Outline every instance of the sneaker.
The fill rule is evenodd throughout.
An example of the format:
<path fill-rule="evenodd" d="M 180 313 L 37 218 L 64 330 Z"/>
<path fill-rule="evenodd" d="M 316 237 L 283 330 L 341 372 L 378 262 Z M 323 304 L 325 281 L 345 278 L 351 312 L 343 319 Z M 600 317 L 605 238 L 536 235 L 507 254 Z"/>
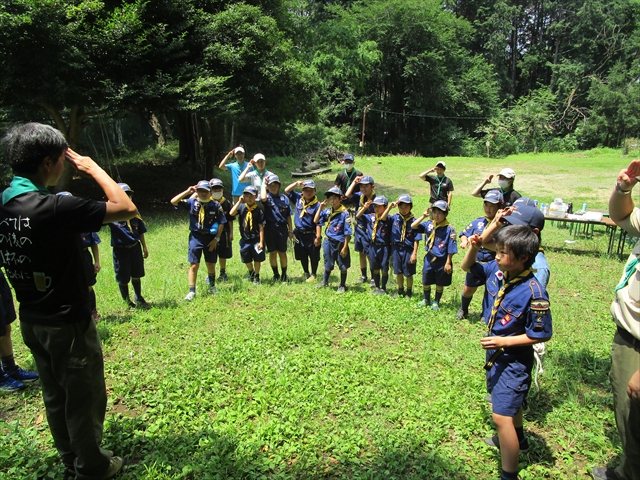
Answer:
<path fill-rule="evenodd" d="M 407 292 L 406 290 L 405 296 L 406 294 L 406 298 L 411 299 L 413 297 L 413 293 L 412 290 L 408 290 Z"/>
<path fill-rule="evenodd" d="M 363 276 L 362 276 L 358 278 L 355 283 L 357 284 L 361 284 L 367 282 L 367 277 Z"/>
<path fill-rule="evenodd" d="M 420 301 L 417 305 L 419 307 L 424 307 L 428 306 L 427 302 L 424 299 Z"/>
<path fill-rule="evenodd" d="M 207 292 L 208 295 L 214 295 L 218 293 L 218 291 L 215 285 L 210 285 Z"/>
<path fill-rule="evenodd" d="M 431 305 L 431 310 L 435 310 L 435 311 L 439 310 L 439 303 L 437 301 L 433 301 Z"/>
<path fill-rule="evenodd" d="M 393 296 L 394 299 L 400 298 L 404 298 L 405 297 L 405 293 L 404 291 L 402 292 L 396 292 Z"/>
<path fill-rule="evenodd" d="M 303 278 L 305 279 L 306 282 L 310 277 L 311 276 L 308 272 L 304 272 L 303 274 Z"/>
<path fill-rule="evenodd" d="M 27 383 L 33 382 L 39 378 L 39 374 L 37 372 L 29 371 L 25 370 L 20 367 L 16 365 L 14 369 L 9 371 L 5 369 L 5 374 L 9 376 L 18 382 Z"/>
<path fill-rule="evenodd" d="M 340 285 L 337 289 L 337 293 L 340 294 L 345 293 L 346 291 L 346 290 L 345 286 Z"/>
<path fill-rule="evenodd" d="M 26 386 L 20 381 L 16 380 L 10 376 L 5 374 L 0 374 L 0 391 L 16 391 L 24 388 Z"/>
<path fill-rule="evenodd" d="M 281 278 L 280 276 L 280 281 L 283 283 L 288 283 L 289 279 L 289 278 L 286 274 L 282 274 Z"/>
<path fill-rule="evenodd" d="M 243 280 L 249 281 L 253 281 L 255 274 L 255 272 L 251 271 L 252 272 L 247 272 L 246 276 L 242 278 L 244 279 Z"/>
<path fill-rule="evenodd" d="M 328 283 L 322 282 L 321 282 L 316 285 L 316 288 L 321 288 L 328 287 Z"/>
<path fill-rule="evenodd" d="M 205 280 L 206 284 L 209 284 L 210 282 L 210 280 L 208 276 L 207 276 Z"/>
<path fill-rule="evenodd" d="M 151 307 L 147 301 L 142 297 L 135 297 L 136 307 L 145 310 L 149 310 Z"/>
<path fill-rule="evenodd" d="M 254 274 L 252 281 L 253 285 L 261 285 L 261 282 L 259 276 L 255 275 Z"/>
<path fill-rule="evenodd" d="M 315 282 L 317 278 L 315 274 L 311 274 L 306 280 L 307 283 L 315 283 Z"/>
<path fill-rule="evenodd" d="M 369 283 L 370 288 L 376 288 L 375 284 L 375 280 L 371 279 Z"/>
<path fill-rule="evenodd" d="M 122 469 L 124 462 L 122 457 L 116 456 L 111 457 L 109 466 L 107 470 L 101 477 L 96 477 L 100 480 L 108 480 L 116 476 L 118 472 Z"/>
<path fill-rule="evenodd" d="M 186 296 L 185 296 L 184 300 L 187 301 L 192 301 L 196 296 L 196 292 L 191 291 L 190 290 Z"/>
<path fill-rule="evenodd" d="M 492 403 L 492 399 L 491 395 L 486 395 L 484 398 L 485 401 L 490 404 Z"/>
<path fill-rule="evenodd" d="M 273 285 L 280 281 L 281 279 L 280 275 L 274 275 L 271 280 L 271 285 Z"/>
<path fill-rule="evenodd" d="M 375 295 L 386 295 L 387 293 L 384 289 L 380 288 L 373 288 L 375 289 L 371 292 Z"/>
<path fill-rule="evenodd" d="M 498 436 L 492 436 L 492 437 L 484 439 L 484 442 L 488 445 L 495 448 L 500 449 L 499 439 Z M 526 453 L 529 449 L 529 443 L 526 437 L 521 441 L 519 443 L 519 448 L 521 453 Z"/>
<path fill-rule="evenodd" d="M 594 480 L 619 480 L 618 476 L 613 468 L 605 467 L 594 467 L 591 472 Z"/>
<path fill-rule="evenodd" d="M 126 301 L 128 309 L 134 309 L 136 308 L 136 304 L 130 300 L 128 300 Z"/>
<path fill-rule="evenodd" d="M 227 282 L 229 280 L 227 275 L 226 272 L 222 273 L 222 272 L 219 274 L 218 281 L 223 282 Z"/>
<path fill-rule="evenodd" d="M 467 319 L 468 317 L 468 312 L 466 312 L 461 308 L 457 311 L 456 316 L 456 320 L 460 320 Z"/>

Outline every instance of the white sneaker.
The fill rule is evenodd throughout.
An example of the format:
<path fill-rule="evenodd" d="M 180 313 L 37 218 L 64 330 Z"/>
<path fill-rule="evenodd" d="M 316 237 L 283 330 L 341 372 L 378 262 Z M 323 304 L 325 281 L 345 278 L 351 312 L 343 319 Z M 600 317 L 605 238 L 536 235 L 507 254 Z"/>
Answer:
<path fill-rule="evenodd" d="M 187 301 L 191 301 L 196 297 L 196 293 L 192 291 L 188 291 L 190 292 L 185 296 L 184 300 Z"/>

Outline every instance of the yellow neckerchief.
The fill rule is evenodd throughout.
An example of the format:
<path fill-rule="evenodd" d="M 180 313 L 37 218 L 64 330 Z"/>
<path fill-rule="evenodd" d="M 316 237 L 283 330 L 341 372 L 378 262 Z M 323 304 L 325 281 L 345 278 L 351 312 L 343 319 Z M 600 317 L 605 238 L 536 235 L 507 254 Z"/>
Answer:
<path fill-rule="evenodd" d="M 380 217 L 376 214 L 376 218 L 373 224 L 372 235 L 371 240 L 374 241 L 375 241 L 377 232 L 378 225 L 380 221 Z"/>
<path fill-rule="evenodd" d="M 300 214 L 300 218 L 301 218 L 305 215 L 307 208 L 312 206 L 318 203 L 318 199 L 316 194 L 316 196 L 314 196 L 312 200 L 311 200 L 307 203 L 306 204 L 303 196 L 301 199 L 302 207 L 303 207 L 301 212 Z"/>
<path fill-rule="evenodd" d="M 495 298 L 494 303 L 492 309 L 491 315 L 487 324 L 489 333 L 491 332 L 495 322 L 498 309 L 506 293 L 507 289 L 530 275 L 532 271 L 531 269 L 526 269 L 518 275 L 512 279 L 507 280 L 507 275 L 505 272 L 504 277 L 503 284 Z"/>
<path fill-rule="evenodd" d="M 198 225 L 197 225 L 199 230 L 204 228 L 205 213 L 205 209 L 204 206 L 211 201 L 211 199 L 201 200 L 198 197 L 197 201 L 200 205 L 200 208 L 198 214 Z"/>
<path fill-rule="evenodd" d="M 130 220 L 132 219 L 130 219 L 126 221 L 128 227 L 131 232 L 133 233 L 133 229 Z M 143 221 L 141 216 L 140 215 L 138 211 L 136 211 L 136 215 L 132 218 L 136 218 L 142 221 Z"/>
<path fill-rule="evenodd" d="M 403 220 L 401 234 L 400 242 L 404 242 L 406 235 L 406 229 L 407 223 L 409 219 L 413 218 L 413 216 L 412 212 L 410 212 L 405 216 L 401 214 L 400 215 L 400 216 Z"/>
<path fill-rule="evenodd" d="M 343 212 L 345 212 L 348 210 L 342 205 L 337 209 L 333 209 L 332 207 L 332 212 L 329 217 L 327 221 L 327 225 L 325 229 L 325 232 L 327 228 L 328 229 L 331 222 L 333 218 Z"/>
<path fill-rule="evenodd" d="M 359 207 L 361 208 L 366 202 L 367 201 L 375 197 L 375 188 L 372 188 L 372 191 L 370 197 L 365 200 L 365 196 L 364 195 L 360 195 Z"/>
<path fill-rule="evenodd" d="M 435 242 L 436 230 L 441 227 L 446 227 L 451 224 L 445 219 L 443 223 L 439 224 L 433 222 L 433 229 L 425 243 L 426 251 L 430 251 L 433 246 Z"/>
<path fill-rule="evenodd" d="M 245 204 L 247 208 L 247 213 L 245 219 L 245 230 L 249 232 L 253 229 L 253 224 L 252 211 L 256 209 L 258 205 L 257 202 L 252 205 Z"/>

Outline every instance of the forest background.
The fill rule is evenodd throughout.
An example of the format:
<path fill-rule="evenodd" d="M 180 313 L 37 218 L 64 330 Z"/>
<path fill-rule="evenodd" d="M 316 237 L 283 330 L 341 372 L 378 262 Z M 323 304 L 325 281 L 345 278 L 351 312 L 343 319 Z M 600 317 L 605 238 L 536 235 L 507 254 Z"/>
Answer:
<path fill-rule="evenodd" d="M 121 154 L 176 138 L 179 143 L 178 161 L 202 167 L 206 179 L 228 148 L 240 143 L 252 154 L 259 150 L 268 155 L 298 156 L 329 145 L 372 155 L 411 153 L 423 156 L 463 155 L 504 156 L 514 153 L 636 146 L 640 128 L 640 2 L 636 0 L 458 0 L 368 0 L 356 1 L 270 0 L 224 1 L 202 0 L 71 0 L 3 0 L 0 5 L 0 130 L 15 121 L 36 120 L 50 122 L 64 132 L 71 146 L 93 155 Z"/>

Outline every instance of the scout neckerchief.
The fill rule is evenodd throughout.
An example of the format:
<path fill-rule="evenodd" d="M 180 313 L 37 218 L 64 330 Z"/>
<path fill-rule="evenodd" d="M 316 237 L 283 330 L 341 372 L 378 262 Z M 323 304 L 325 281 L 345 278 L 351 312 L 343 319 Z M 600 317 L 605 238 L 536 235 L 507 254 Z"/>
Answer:
<path fill-rule="evenodd" d="M 354 166 L 350 175 L 345 167 L 345 175 L 346 175 L 348 180 L 347 183 L 347 187 L 348 189 L 352 182 L 352 180 L 356 172 L 356 170 Z"/>
<path fill-rule="evenodd" d="M 127 225 L 130 231 L 133 233 L 133 229 L 131 223 L 131 219 L 127 219 L 129 220 L 126 220 Z M 136 209 L 136 215 L 132 218 L 136 218 L 140 220 L 141 221 L 143 221 L 138 211 Z"/>
<path fill-rule="evenodd" d="M 433 246 L 435 242 L 436 232 L 437 229 L 441 227 L 446 227 L 450 225 L 450 224 L 446 219 L 441 223 L 439 224 L 435 222 L 433 222 L 433 229 L 426 241 L 425 244 L 426 251 L 430 251 Z"/>
<path fill-rule="evenodd" d="M 29 192 L 36 191 L 44 195 L 48 195 L 51 193 L 45 186 L 33 183 L 32 181 L 27 178 L 19 176 L 14 176 L 9 187 L 5 189 L 2 195 L 2 204 L 5 204 L 17 196 Z"/>
<path fill-rule="evenodd" d="M 300 214 L 300 218 L 302 218 L 305 214 L 308 208 L 318 203 L 318 199 L 315 195 L 309 202 L 305 202 L 305 200 L 302 196 L 301 200 L 302 210 Z"/>
<path fill-rule="evenodd" d="M 365 196 L 364 195 L 360 195 L 359 205 L 360 209 L 366 202 L 367 201 L 374 198 L 375 196 L 375 192 L 373 187 L 372 190 L 370 197 L 365 200 Z"/>
<path fill-rule="evenodd" d="M 400 242 L 404 242 L 406 235 L 406 229 L 408 221 L 412 218 L 413 218 L 413 214 L 410 212 L 405 216 L 401 214 L 399 215 L 402 219 L 402 224 Z"/>
<path fill-rule="evenodd" d="M 444 183 L 446 179 L 446 175 L 443 175 L 442 179 L 440 181 L 440 179 L 436 174 L 436 179 L 438 182 L 438 187 L 436 195 L 436 197 L 439 197 L 441 189 L 442 184 Z"/>
<path fill-rule="evenodd" d="M 198 216 L 198 225 L 197 223 L 198 230 L 200 230 L 204 229 L 205 213 L 205 209 L 204 207 L 212 200 L 210 199 L 203 200 L 197 199 L 197 201 L 200 207 L 199 209 Z"/>
<path fill-rule="evenodd" d="M 258 205 L 257 203 L 252 204 L 254 205 L 250 205 L 246 204 L 247 212 L 245 220 L 245 230 L 248 232 L 252 231 L 253 227 L 253 224 L 252 211 L 256 209 Z"/>
<path fill-rule="evenodd" d="M 620 284 L 615 287 L 615 292 L 627 286 L 630 279 L 633 274 L 634 273 L 639 262 L 638 256 L 634 256 L 634 258 L 630 259 L 627 263 L 625 267 L 624 277 Z"/>
<path fill-rule="evenodd" d="M 343 212 L 345 212 L 348 210 L 342 205 L 336 209 L 332 209 L 331 213 L 327 221 L 327 226 L 325 229 L 325 232 L 327 228 L 328 229 L 332 219 Z"/>
<path fill-rule="evenodd" d="M 375 218 L 376 218 L 373 225 L 371 241 L 375 241 L 377 232 L 378 225 L 380 221 L 380 218 L 376 213 Z"/>
<path fill-rule="evenodd" d="M 259 172 L 257 168 L 254 168 L 254 171 L 260 180 L 260 188 L 262 188 L 263 180 L 263 179 L 265 175 L 268 171 L 266 168 L 263 170 L 262 174 Z"/>

